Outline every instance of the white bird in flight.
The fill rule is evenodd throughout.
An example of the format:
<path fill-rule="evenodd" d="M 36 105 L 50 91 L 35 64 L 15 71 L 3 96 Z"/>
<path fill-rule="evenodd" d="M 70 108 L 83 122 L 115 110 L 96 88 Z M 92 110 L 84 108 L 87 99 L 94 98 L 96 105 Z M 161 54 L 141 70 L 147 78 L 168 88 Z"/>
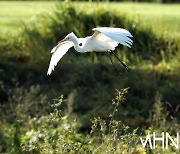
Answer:
<path fill-rule="evenodd" d="M 130 32 L 125 29 L 119 28 L 103 27 L 99 27 L 97 28 L 93 28 L 94 34 L 90 36 L 83 38 L 77 38 L 77 36 L 72 32 L 66 36 L 63 40 L 59 41 L 57 45 L 51 50 L 52 55 L 51 59 L 47 73 L 47 75 L 50 75 L 54 69 L 58 62 L 69 49 L 74 46 L 75 50 L 80 53 L 91 52 L 95 51 L 98 52 L 105 52 L 109 55 L 114 71 L 115 69 L 115 68 L 112 62 L 111 56 L 110 55 L 111 51 L 126 69 L 128 71 L 129 68 L 124 64 L 114 52 L 115 48 L 116 47 L 117 47 L 119 43 L 130 48 L 133 42 L 131 38 L 133 37 Z M 81 46 L 79 45 L 82 44 Z"/>

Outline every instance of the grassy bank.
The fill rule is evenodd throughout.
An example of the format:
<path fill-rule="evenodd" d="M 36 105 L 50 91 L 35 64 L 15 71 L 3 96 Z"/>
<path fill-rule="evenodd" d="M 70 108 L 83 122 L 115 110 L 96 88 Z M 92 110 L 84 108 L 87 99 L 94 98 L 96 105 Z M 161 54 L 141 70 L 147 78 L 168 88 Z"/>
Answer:
<path fill-rule="evenodd" d="M 119 13 L 123 13 L 128 16 L 135 18 L 147 27 L 152 26 L 153 30 L 159 34 L 160 32 L 160 34 L 164 32 L 173 37 L 178 38 L 179 38 L 180 34 L 179 35 L 180 27 L 179 29 L 180 13 L 179 14 L 180 5 L 178 4 L 156 4 L 150 3 L 152 4 L 146 3 L 110 3 L 112 4 L 105 3 L 101 3 L 97 4 L 97 3 L 76 2 L 75 5 L 78 9 L 87 11 L 90 13 L 92 12 L 94 7 L 98 7 L 106 8 L 110 6 L 110 12 L 115 11 Z M 54 10 L 57 3 L 58 2 L 50 1 L 21 1 L 15 2 L 11 1 L 1 1 L 0 4 L 1 8 L 0 13 L 0 27 L 3 33 L 9 31 L 14 32 L 18 31 L 16 30 L 21 27 L 22 23 L 22 22 L 26 22 L 33 19 L 38 14 L 46 13 L 50 13 Z M 152 25 L 157 25 L 155 26 Z"/>
<path fill-rule="evenodd" d="M 53 12 L 53 11 L 55 8 L 56 2 L 44 1 L 45 2 L 39 1 L 0 1 L 0 8 L 1 6 L 0 15 L 0 23 L 1 35 L 5 35 L 8 33 L 15 33 L 21 29 L 24 24 L 24 22 L 29 22 L 34 20 L 34 18 L 38 18 L 37 15 L 42 14 L 46 14 L 49 12 Z"/>
<path fill-rule="evenodd" d="M 180 29 L 178 25 L 179 25 L 180 17 L 179 8 L 180 10 L 180 5 L 178 4 L 164 4 L 144 3 L 115 3 L 117 2 L 109 4 L 108 3 L 100 4 L 98 5 L 101 7 L 108 8 L 110 5 L 110 12 L 118 12 L 119 14 L 123 13 L 127 16 L 135 18 L 143 25 L 149 27 L 151 27 L 157 34 L 165 32 L 166 33 L 172 37 L 179 38 L 180 36 L 180 32 L 179 34 Z M 76 3 L 76 7 L 77 7 L 83 10 L 84 6 L 88 7 L 90 13 L 91 11 L 92 5 L 97 6 L 97 4 Z"/>

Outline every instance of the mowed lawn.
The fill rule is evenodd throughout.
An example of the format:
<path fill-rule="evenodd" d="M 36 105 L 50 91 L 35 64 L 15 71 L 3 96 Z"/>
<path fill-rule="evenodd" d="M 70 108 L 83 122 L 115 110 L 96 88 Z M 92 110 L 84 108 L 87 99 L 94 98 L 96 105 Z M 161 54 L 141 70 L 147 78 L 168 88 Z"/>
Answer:
<path fill-rule="evenodd" d="M 119 9 L 123 11 L 128 14 L 135 15 L 139 17 L 139 22 L 141 22 L 147 26 L 151 25 L 154 31 L 166 32 L 170 34 L 171 36 L 176 37 L 180 37 L 180 5 L 174 4 L 150 4 L 144 3 L 146 4 L 142 4 L 134 3 L 136 4 L 129 3 L 131 4 L 125 3 L 124 3 L 119 6 Z"/>
<path fill-rule="evenodd" d="M 126 15 L 136 19 L 145 26 L 151 26 L 158 34 L 167 33 L 171 36 L 176 38 L 180 38 L 180 4 L 163 4 L 141 3 L 110 3 L 112 4 L 106 3 L 96 3 L 78 2 L 74 2 L 78 9 L 91 12 L 91 8 L 98 7 L 108 7 L 112 11 L 116 11 L 120 13 L 124 13 Z M 23 23 L 24 22 L 28 22 L 32 20 L 39 14 L 44 14 L 53 12 L 56 7 L 57 1 L 0 1 L 0 33 L 13 32 L 17 32 Z"/>
<path fill-rule="evenodd" d="M 122 2 L 124 3 L 111 2 L 111 4 L 107 3 L 103 3 L 103 8 L 109 8 L 110 11 L 115 11 L 118 13 L 122 14 L 122 13 L 131 18 L 135 18 L 139 22 L 140 26 L 141 24 L 148 27 L 150 26 L 157 34 L 167 33 L 169 37 L 170 36 L 176 38 L 180 38 L 180 4 L 167 4 L 147 3 L 142 3 Z M 77 4 L 79 9 L 84 9 L 84 5 L 89 8 L 89 12 L 91 8 L 98 7 L 102 7 L 102 4 L 98 5 L 94 4 L 90 4 L 82 3 L 79 2 L 79 4 Z M 91 6 L 94 5 L 93 7 Z"/>
<path fill-rule="evenodd" d="M 0 1 L 0 33 L 6 34 L 8 32 L 16 32 L 21 28 L 23 23 L 26 22 L 28 22 L 34 19 L 37 15 L 45 13 L 53 12 L 54 9 L 57 2 L 47 1 Z"/>

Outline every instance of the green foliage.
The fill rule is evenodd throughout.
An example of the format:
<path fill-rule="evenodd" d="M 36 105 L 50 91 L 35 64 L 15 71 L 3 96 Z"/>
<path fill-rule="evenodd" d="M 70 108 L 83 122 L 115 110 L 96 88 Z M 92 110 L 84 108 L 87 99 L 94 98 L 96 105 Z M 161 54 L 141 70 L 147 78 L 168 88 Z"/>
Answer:
<path fill-rule="evenodd" d="M 169 116 L 170 114 L 166 107 L 164 102 L 162 102 L 162 98 L 160 94 L 157 93 L 155 98 L 155 102 L 151 110 L 149 118 L 150 123 L 153 123 L 151 130 L 155 130 L 159 132 L 168 132 L 172 134 L 176 135 L 176 133 L 180 128 L 180 126 L 175 124 L 179 123 L 178 122 L 178 118 L 177 117 Z M 171 107 L 171 110 L 173 110 L 172 106 L 170 104 L 166 104 L 169 106 L 167 107 Z M 177 111 L 173 111 L 174 113 L 175 115 Z"/>
<path fill-rule="evenodd" d="M 156 131 L 158 134 L 161 131 L 167 131 L 173 134 L 179 130 L 179 91 L 180 87 L 179 76 L 180 65 L 179 42 L 164 35 L 155 33 L 152 29 L 143 25 L 136 17 L 130 18 L 121 13 L 115 11 L 111 12 L 102 4 L 97 7 L 92 7 L 89 12 L 81 8 L 76 8 L 77 4 L 65 3 L 60 3 L 53 14 L 45 15 L 30 24 L 24 26 L 22 33 L 8 39 L 4 37 L 0 45 L 1 54 L 0 69 L 0 144 L 0 153 L 113 153 L 150 153 L 150 149 L 144 149 L 139 143 L 139 136 L 145 136 L 150 131 Z M 113 59 L 115 65 L 122 73 L 119 78 L 114 75 L 109 60 L 103 53 L 78 54 L 70 51 L 63 58 L 51 76 L 47 78 L 46 73 L 50 57 L 50 51 L 54 44 L 65 36 L 68 32 L 73 31 L 80 37 L 93 34 L 91 29 L 97 26 L 110 26 L 127 28 L 134 35 L 134 43 L 131 50 L 121 46 L 117 50 L 118 54 L 126 64 L 130 66 L 131 72 L 126 74 L 118 63 Z M 123 89 L 121 90 L 116 90 L 115 98 L 111 101 L 114 89 Z M 172 148 L 164 152 L 172 153 L 177 151 Z M 161 148 L 159 146 L 156 153 L 161 152 Z M 61 94 L 65 97 L 56 98 Z"/>
<path fill-rule="evenodd" d="M 52 103 L 49 112 L 46 111 L 46 106 L 42 106 L 41 109 L 44 111 L 41 116 L 37 115 L 32 116 L 32 112 L 36 113 L 36 111 L 26 112 L 23 111 L 28 107 L 24 106 L 22 108 L 16 108 L 17 114 L 12 123 L 11 127 L 6 131 L 8 124 L 1 120 L 0 139 L 1 146 L 0 147 L 1 153 L 7 152 L 14 153 L 53 153 L 149 153 L 149 149 L 144 149 L 139 141 L 139 137 L 142 136 L 143 132 L 147 133 L 152 131 L 161 132 L 160 127 L 165 131 L 169 131 L 169 133 L 176 132 L 179 128 L 179 126 L 175 120 L 168 124 L 168 118 L 167 114 L 166 109 L 162 107 L 162 103 L 158 94 L 155 100 L 155 104 L 151 111 L 150 118 L 149 116 L 150 127 L 145 129 L 134 129 L 126 125 L 120 120 L 117 119 L 116 116 L 119 111 L 118 109 L 126 101 L 125 97 L 128 93 L 127 88 L 120 90 L 116 90 L 115 98 L 111 102 L 112 111 L 108 113 L 106 119 L 99 117 L 94 117 L 91 121 L 91 128 L 90 132 L 83 133 L 79 131 L 81 121 L 77 117 L 76 113 L 68 113 L 69 108 L 64 108 L 62 104 L 66 103 L 62 95 Z M 37 88 L 32 87 L 27 91 L 16 89 L 12 98 L 19 96 L 23 91 L 24 95 L 20 97 L 22 98 L 27 98 L 27 94 L 32 100 L 36 100 L 33 97 L 38 94 Z M 21 99 L 21 101 L 16 102 L 16 107 L 22 104 L 26 104 L 26 99 Z M 175 150 L 173 148 L 169 148 L 169 150 L 165 150 L 166 152 L 170 152 Z M 39 105 L 35 103 L 33 108 L 37 108 Z M 156 152 L 161 151 L 160 147 L 157 147 Z M 178 127 L 169 127 L 171 125 L 174 124 Z M 172 130 L 170 132 L 169 128 Z"/>

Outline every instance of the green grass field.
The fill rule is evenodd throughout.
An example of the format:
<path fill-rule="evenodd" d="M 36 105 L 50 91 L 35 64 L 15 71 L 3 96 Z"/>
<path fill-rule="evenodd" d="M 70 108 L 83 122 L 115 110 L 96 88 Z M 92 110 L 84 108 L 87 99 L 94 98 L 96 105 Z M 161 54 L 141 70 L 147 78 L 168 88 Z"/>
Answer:
<path fill-rule="evenodd" d="M 178 4 L 167 4 L 139 3 L 115 3 L 117 2 L 109 4 L 107 3 L 105 3 L 103 4 L 105 8 L 108 8 L 110 4 L 110 7 L 112 11 L 116 11 L 120 13 L 124 13 L 124 14 L 129 16 L 133 18 L 137 18 L 141 24 L 143 24 L 147 26 L 151 26 L 155 32 L 156 31 L 157 33 L 162 32 L 172 33 L 170 35 L 174 37 L 179 37 L 180 35 L 180 11 L 180 5 Z M 76 5 L 79 7 L 78 5 L 80 5 L 81 9 L 83 9 L 84 5 L 88 6 L 86 3 L 81 3 Z M 92 8 L 92 4 L 89 3 L 89 8 Z M 96 4 L 94 4 L 93 3 L 94 7 L 96 7 Z M 102 4 L 99 5 L 102 6 Z"/>
<path fill-rule="evenodd" d="M 1 6 L 0 13 L 0 29 L 1 33 L 5 33 L 6 34 L 8 32 L 12 33 L 16 33 L 22 26 L 22 25 L 24 22 L 28 22 L 34 20 L 37 16 L 38 15 L 45 13 L 52 13 L 55 8 L 56 2 L 44 1 L 45 2 L 41 1 L 0 1 L 0 8 Z"/>
<path fill-rule="evenodd" d="M 147 26 L 148 26 L 152 27 L 155 32 L 160 33 L 164 33 L 164 32 L 173 37 L 178 38 L 180 35 L 180 5 L 178 4 L 158 4 L 138 3 L 111 3 L 111 9 L 120 13 L 123 13 L 133 18 L 135 17 L 141 23 Z M 16 32 L 20 27 L 21 29 L 22 22 L 28 22 L 32 20 L 39 14 L 52 13 L 56 6 L 57 2 L 43 1 L 24 1 L 26 2 L 20 1 L 17 2 L 13 1 L 0 1 L 1 10 L 0 11 L 0 25 L 1 33 L 12 32 Z M 80 3 L 75 3 L 77 7 L 81 10 L 83 10 L 85 5 L 87 9 L 88 7 L 88 11 L 91 12 L 91 8 L 92 8 L 104 5 L 105 9 L 106 8 L 110 5 L 107 3 L 95 3 L 90 4 L 79 2 Z"/>

